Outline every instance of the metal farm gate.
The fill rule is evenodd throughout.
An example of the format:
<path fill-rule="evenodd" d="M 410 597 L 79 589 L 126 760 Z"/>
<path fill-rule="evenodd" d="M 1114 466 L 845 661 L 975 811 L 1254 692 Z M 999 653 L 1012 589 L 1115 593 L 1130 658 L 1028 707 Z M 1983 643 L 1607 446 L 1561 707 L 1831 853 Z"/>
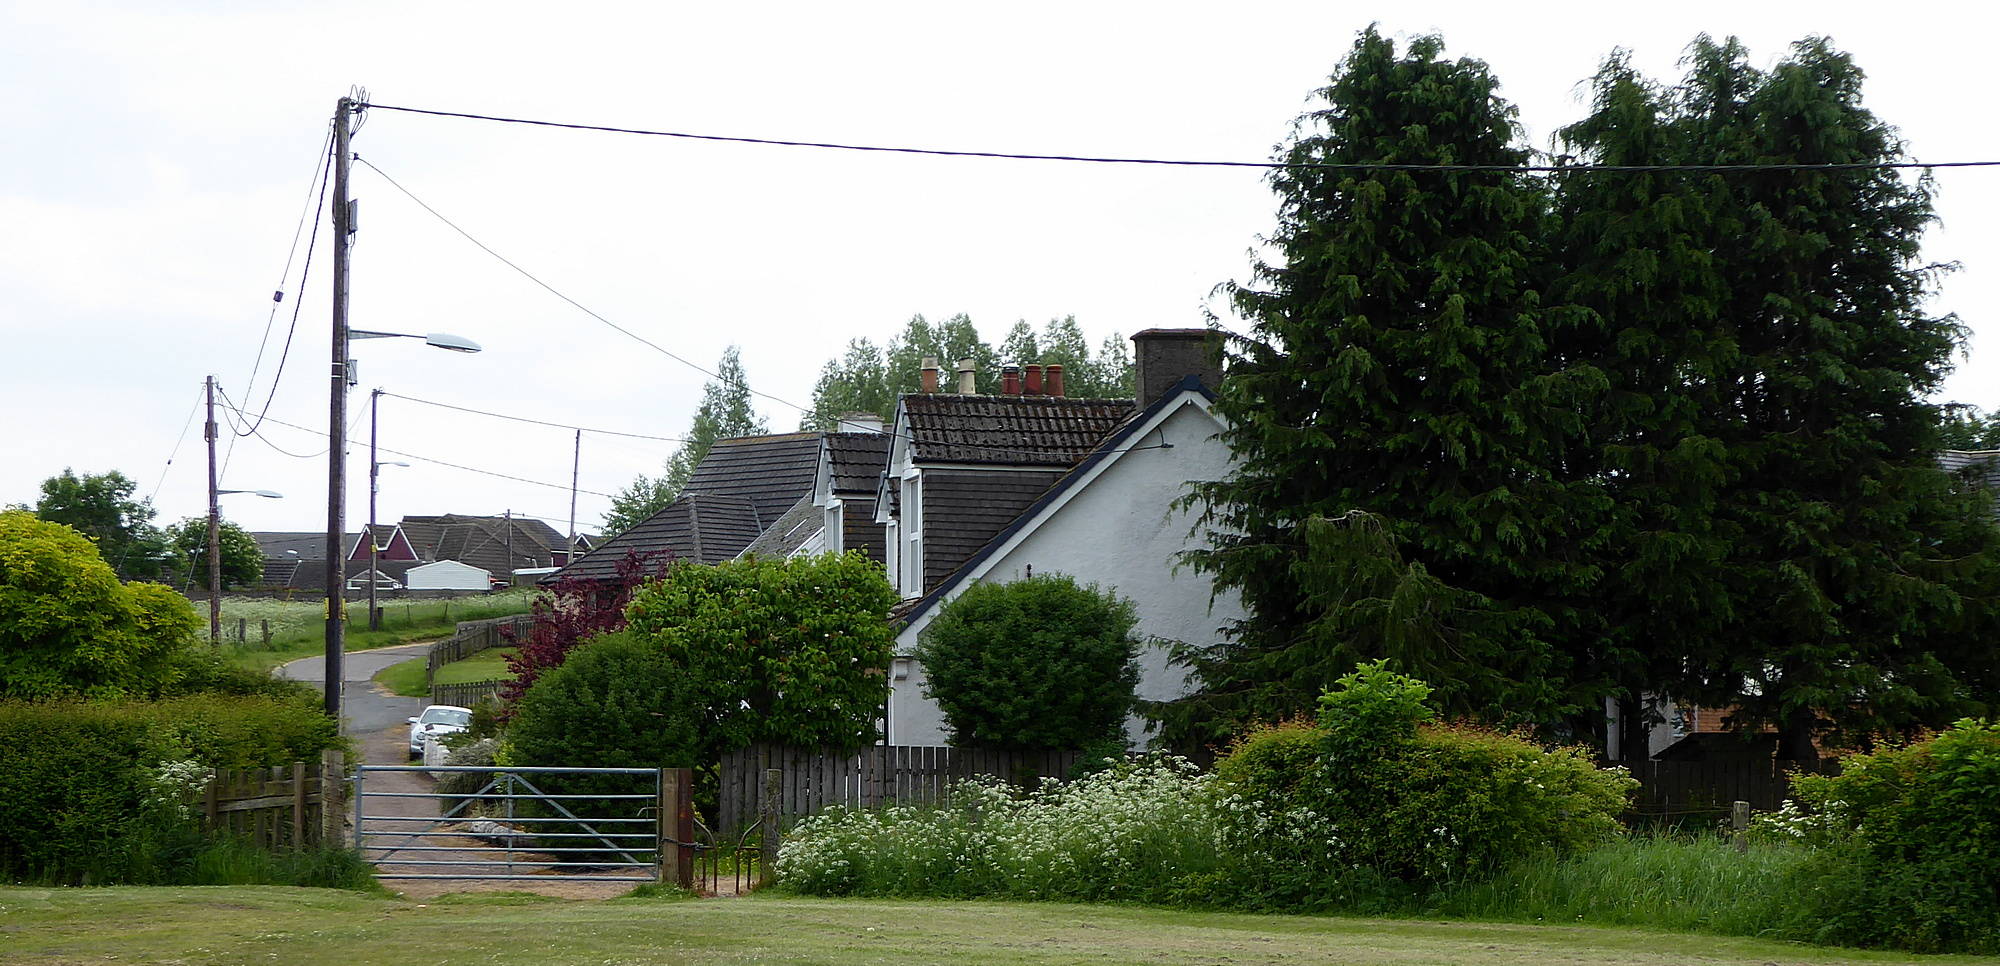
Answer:
<path fill-rule="evenodd" d="M 383 879 L 628 881 L 635 884 L 683 878 L 686 835 L 671 836 L 679 822 L 661 823 L 662 814 L 676 817 L 689 810 L 685 769 L 361 765 L 353 781 L 355 843 Z M 457 778 L 458 787 L 441 789 L 419 778 L 426 775 L 448 781 Z M 562 791 L 581 784 L 597 786 L 588 792 Z"/>

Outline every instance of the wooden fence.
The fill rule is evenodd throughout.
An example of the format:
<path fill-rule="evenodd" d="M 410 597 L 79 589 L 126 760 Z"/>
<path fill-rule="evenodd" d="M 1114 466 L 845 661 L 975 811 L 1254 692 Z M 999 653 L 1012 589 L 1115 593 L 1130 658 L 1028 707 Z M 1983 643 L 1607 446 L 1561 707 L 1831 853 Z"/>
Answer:
<path fill-rule="evenodd" d="M 474 708 L 482 701 L 497 700 L 500 689 L 505 682 L 497 680 L 448 684 L 432 684 L 430 692 L 430 703 L 468 708 Z"/>
<path fill-rule="evenodd" d="M 201 794 L 200 804 L 205 830 L 240 835 L 261 848 L 303 848 L 343 840 L 345 771 L 341 753 L 329 750 L 318 763 L 297 762 L 289 766 L 233 771 L 217 771 Z"/>
<path fill-rule="evenodd" d="M 1634 801 L 1635 811 L 1642 815 L 1727 814 L 1734 801 L 1746 801 L 1756 810 L 1773 810 L 1791 796 L 1789 781 L 1792 772 L 1838 773 L 1838 760 L 1824 759 L 1815 765 L 1761 758 L 1690 761 L 1658 760 L 1626 765 L 1642 786 Z"/>
<path fill-rule="evenodd" d="M 510 637 L 525 637 L 529 632 L 533 619 L 531 615 L 516 615 L 505 617 L 463 622 L 456 625 L 456 631 L 452 636 L 432 644 L 427 653 L 426 684 L 433 685 L 438 668 L 445 664 L 460 660 L 482 651 L 512 644 Z"/>
<path fill-rule="evenodd" d="M 1030 785 L 1045 777 L 1067 777 L 1080 756 L 1080 752 L 1009 752 L 941 746 L 876 746 L 853 751 L 776 746 L 753 746 L 726 754 L 720 764 L 717 832 L 733 835 L 757 821 L 765 796 L 765 770 L 774 768 L 783 772 L 778 791 L 778 813 L 787 824 L 837 804 L 863 808 L 891 804 L 939 801 L 950 784 L 973 776 L 990 775 L 1015 784 Z"/>

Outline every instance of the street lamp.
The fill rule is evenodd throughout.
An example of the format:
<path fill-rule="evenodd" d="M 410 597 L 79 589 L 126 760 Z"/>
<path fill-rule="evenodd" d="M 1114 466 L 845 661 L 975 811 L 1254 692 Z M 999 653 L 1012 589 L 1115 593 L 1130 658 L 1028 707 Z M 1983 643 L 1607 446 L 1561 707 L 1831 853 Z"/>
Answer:
<path fill-rule="evenodd" d="M 349 328 L 349 279 L 355 212 L 349 193 L 352 121 L 367 105 L 351 96 L 339 99 L 333 121 L 332 163 L 334 188 L 331 209 L 334 223 L 331 307 L 331 345 L 329 425 L 329 486 L 328 495 L 324 710 L 338 724 L 341 720 L 345 627 L 344 622 L 345 558 L 343 543 L 346 489 L 347 393 L 356 378 L 349 351 L 351 340 L 375 338 L 418 338 L 435 347 L 460 352 L 477 352 L 482 348 L 471 340 L 446 333 L 415 334 Z"/>

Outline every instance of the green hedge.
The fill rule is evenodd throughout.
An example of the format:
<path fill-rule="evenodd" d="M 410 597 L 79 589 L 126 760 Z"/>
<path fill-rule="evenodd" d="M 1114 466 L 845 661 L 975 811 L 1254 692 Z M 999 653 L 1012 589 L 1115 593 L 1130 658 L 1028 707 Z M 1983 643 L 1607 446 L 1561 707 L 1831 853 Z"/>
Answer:
<path fill-rule="evenodd" d="M 1843 759 L 1839 776 L 1795 776 L 1795 792 L 1815 814 L 1812 834 L 1825 847 L 1801 872 L 1792 892 L 1800 898 L 1787 931 L 1811 941 L 1890 946 L 1921 952 L 2000 952 L 2000 723 L 1967 719 L 1926 741 Z"/>
<path fill-rule="evenodd" d="M 317 759 L 323 749 L 343 747 L 333 722 L 316 709 L 297 701 L 270 697 L 203 694 L 152 702 L 120 701 L 0 702 L 0 869 L 0 879 L 65 883 L 167 881 L 176 863 L 191 862 L 203 843 L 181 798 L 206 770 L 265 767 Z"/>

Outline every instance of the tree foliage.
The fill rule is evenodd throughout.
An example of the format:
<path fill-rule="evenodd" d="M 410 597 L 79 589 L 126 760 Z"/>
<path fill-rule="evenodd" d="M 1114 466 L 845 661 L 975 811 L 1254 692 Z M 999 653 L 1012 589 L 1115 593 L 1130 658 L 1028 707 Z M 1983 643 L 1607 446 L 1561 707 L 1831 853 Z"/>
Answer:
<path fill-rule="evenodd" d="M 1081 398 L 1125 398 L 1132 395 L 1130 353 L 1123 338 L 1114 333 L 1094 355 L 1074 316 L 1051 320 L 1038 332 L 1024 320 L 1015 322 L 997 349 L 982 339 L 970 318 L 962 314 L 934 323 L 915 315 L 883 350 L 867 339 L 851 340 L 841 358 L 826 363 L 814 388 L 813 411 L 802 422 L 803 429 L 831 430 L 844 412 L 868 412 L 890 420 L 899 395 L 920 391 L 922 359 L 938 359 L 942 391 L 955 392 L 955 370 L 959 360 L 972 359 L 977 371 L 975 386 L 979 393 L 998 393 L 1001 365 L 1058 364 L 1065 366 L 1065 395 Z"/>
<path fill-rule="evenodd" d="M 1203 688 L 1162 713 L 1179 738 L 1212 741 L 1247 720 L 1285 718 L 1353 661 L 1380 658 L 1435 682 L 1448 710 L 1581 732 L 1605 697 L 1625 702 L 1636 733 L 1644 694 L 1733 710 L 1736 728 L 1779 727 L 1787 757 L 1812 757 L 1814 736 L 1934 726 L 1993 702 L 2000 680 L 1981 647 L 1996 619 L 1995 531 L 1979 497 L 1938 470 L 1940 410 L 1929 403 L 1960 333 L 1955 320 L 1924 313 L 1932 269 L 1918 261 L 1922 228 L 1932 219 L 1928 182 L 1883 169 L 1559 173 L 1545 180 L 1519 173 L 1288 168 L 1271 177 L 1280 199 L 1277 258 L 1231 292 L 1255 332 L 1234 346 L 1219 404 L 1239 463 L 1233 478 L 1197 485 L 1194 498 L 1223 535 L 1193 558 L 1253 611 L 1225 642 L 1188 653 Z M 1590 114 L 1560 134 L 1575 158 L 1600 164 L 1869 164 L 1903 159 L 1892 131 L 1860 107 L 1860 71 L 1822 40 L 1801 41 L 1772 71 L 1750 69 L 1740 44 L 1697 40 L 1685 80 L 1670 89 L 1647 82 L 1615 54 L 1592 81 Z M 1403 52 L 1372 30 L 1362 35 L 1285 151 L 1287 161 L 1517 165 L 1527 158 L 1484 64 L 1445 60 L 1436 38 L 1417 38 Z"/>
<path fill-rule="evenodd" d="M 1231 293 L 1257 337 L 1239 344 L 1218 402 L 1238 461 L 1234 477 L 1196 486 L 1219 537 L 1194 560 L 1242 598 L 1253 615 L 1226 641 L 1197 656 L 1205 684 L 1192 700 L 1166 710 L 1170 739 L 1219 740 L 1250 721 L 1296 715 L 1358 659 L 1392 656 L 1436 682 L 1447 709 L 1504 719 L 1545 720 L 1577 709 L 1591 696 L 1568 688 L 1571 667 L 1562 635 L 1574 627 L 1565 598 L 1588 586 L 1595 572 L 1573 554 L 1578 530 L 1604 511 L 1600 488 L 1556 473 L 1603 378 L 1591 365 L 1551 356 L 1559 321 L 1542 312 L 1540 231 L 1548 199 L 1543 185 L 1517 173 L 1378 171 L 1299 167 L 1271 176 L 1281 203 L 1273 244 L 1282 258 L 1256 266 L 1253 281 Z M 1357 41 L 1282 157 L 1293 163 L 1521 164 L 1512 109 L 1497 97 L 1497 81 L 1477 60 L 1446 60 L 1437 38 L 1418 38 L 1404 53 L 1371 29 Z M 1374 576 L 1367 589 L 1342 585 L 1357 570 Z M 1388 618 L 1421 615 L 1417 634 Z M 1365 532 L 1335 521 L 1366 521 Z M 1315 536 L 1303 522 L 1324 519 Z"/>
<path fill-rule="evenodd" d="M 749 558 L 710 566 L 679 564 L 635 593 L 627 610 L 630 633 L 660 649 L 685 674 L 687 703 L 697 712 L 706 763 L 725 750 L 760 742 L 855 747 L 878 739 L 876 723 L 889 693 L 886 672 L 892 654 L 888 612 L 897 600 L 880 567 L 858 553 L 788 559 Z"/>
<path fill-rule="evenodd" d="M 705 763 L 698 759 L 697 718 L 685 693 L 685 670 L 654 643 L 627 632 L 614 631 L 595 638 L 572 652 L 565 662 L 541 675 L 513 705 L 506 735 L 510 763 L 539 766 L 628 768 L 692 767 Z"/>
<path fill-rule="evenodd" d="M 186 670 L 178 655 L 194 643 L 201 622 L 186 598 L 158 584 L 122 584 L 90 539 L 64 525 L 43 521 L 20 511 L 0 512 L 0 698 L 41 698 L 69 694 L 92 696 L 140 695 L 162 692 Z"/>
<path fill-rule="evenodd" d="M 501 631 L 518 649 L 507 658 L 510 677 L 502 687 L 502 699 L 511 703 L 521 698 L 543 674 L 564 664 L 571 651 L 589 640 L 622 629 L 626 623 L 625 609 L 636 590 L 648 579 L 662 578 L 673 561 L 670 551 L 643 555 L 629 550 L 615 566 L 615 576 L 609 581 L 584 580 L 569 576 L 562 577 L 530 603 L 531 625 L 526 637 L 515 636 L 511 629 Z"/>
<path fill-rule="evenodd" d="M 925 693 L 940 704 L 953 744 L 1018 749 L 1077 749 L 1123 733 L 1124 718 L 1134 707 L 1139 642 L 1132 636 L 1137 614 L 1131 602 L 1094 586 L 1080 586 L 1070 576 L 1046 573 L 1007 583 L 976 584 L 944 606 L 920 635 L 917 653 L 927 680 Z"/>
<path fill-rule="evenodd" d="M 67 467 L 60 475 L 46 479 L 41 485 L 41 495 L 34 509 L 37 518 L 66 525 L 95 540 L 103 558 L 121 577 L 152 576 L 162 562 L 163 549 L 161 538 L 151 523 L 156 513 L 148 501 L 132 499 L 137 484 L 119 471 L 79 475 Z"/>
<path fill-rule="evenodd" d="M 605 516 L 605 534 L 617 534 L 661 511 L 677 497 L 713 444 L 719 439 L 768 433 L 768 424 L 755 412 L 738 348 L 732 345 L 723 354 L 716 367 L 717 379 L 705 384 L 702 400 L 679 449 L 666 463 L 663 475 L 653 479 L 642 474 L 612 498 L 612 510 Z"/>
<path fill-rule="evenodd" d="M 1962 404 L 1950 404 L 1944 407 L 1944 422 L 1941 428 L 1941 442 L 1944 448 L 1963 450 L 2000 450 L 2000 415 L 1983 413 L 1978 407 Z"/>
<path fill-rule="evenodd" d="M 207 517 L 188 517 L 168 528 L 164 536 L 175 563 L 170 572 L 178 578 L 177 583 L 192 582 L 206 588 L 209 581 Z M 256 585 L 262 578 L 263 557 L 261 547 L 253 536 L 236 524 L 226 520 L 219 523 L 218 541 L 221 551 L 221 574 L 224 588 Z"/>

